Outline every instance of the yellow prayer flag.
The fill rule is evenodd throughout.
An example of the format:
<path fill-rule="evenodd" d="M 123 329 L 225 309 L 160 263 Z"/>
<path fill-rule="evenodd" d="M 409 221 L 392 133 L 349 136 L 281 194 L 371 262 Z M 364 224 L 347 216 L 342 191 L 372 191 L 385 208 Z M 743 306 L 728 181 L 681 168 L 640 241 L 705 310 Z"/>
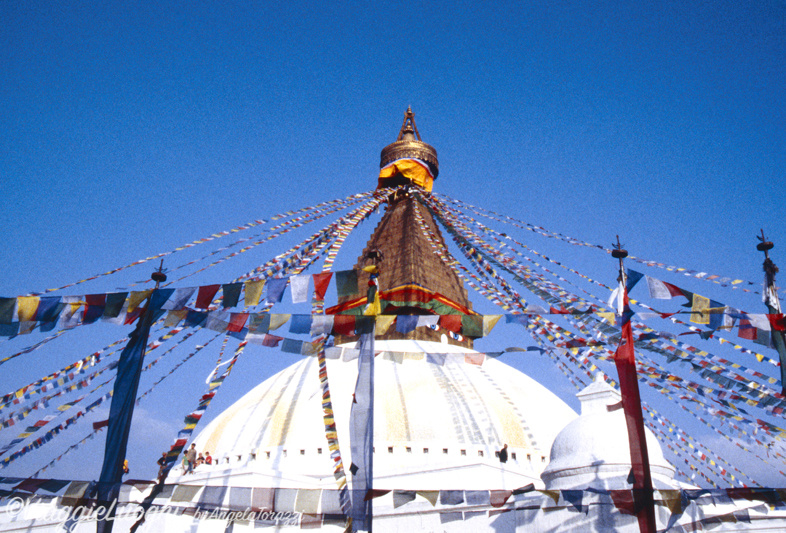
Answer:
<path fill-rule="evenodd" d="M 612 312 L 600 312 L 596 315 L 610 324 L 614 324 L 615 320 L 615 314 Z"/>
<path fill-rule="evenodd" d="M 249 281 L 244 284 L 245 289 L 244 302 L 246 307 L 258 305 L 263 289 L 266 280 L 260 280 L 258 281 Z"/>
<path fill-rule="evenodd" d="M 699 324 L 709 324 L 710 316 L 709 318 L 710 299 L 698 294 L 693 294 L 692 307 L 692 311 L 690 321 Z"/>
<path fill-rule="evenodd" d="M 141 291 L 133 291 L 129 293 L 128 307 L 127 312 L 130 313 L 134 311 L 152 292 L 152 289 Z"/>
<path fill-rule="evenodd" d="M 421 496 L 425 498 L 432 506 L 436 505 L 439 495 L 440 491 L 436 490 L 432 490 L 426 491 L 420 490 L 422 491 L 416 491 L 416 494 Z"/>
<path fill-rule="evenodd" d="M 375 326 L 377 335 L 381 335 L 385 334 L 396 319 L 396 315 L 377 315 L 375 318 Z"/>
<path fill-rule="evenodd" d="M 272 331 L 277 329 L 288 322 L 291 316 L 290 314 L 270 314 L 270 325 L 269 330 Z"/>
<path fill-rule="evenodd" d="M 488 336 L 493 328 L 502 317 L 502 315 L 483 315 L 483 321 L 482 330 L 483 336 Z"/>
<path fill-rule="evenodd" d="M 40 299 L 38 296 L 23 296 L 17 298 L 18 316 L 20 322 L 33 321 L 39 305 Z"/>
<path fill-rule="evenodd" d="M 164 327 L 169 328 L 173 328 L 177 326 L 186 316 L 188 312 L 187 308 L 182 310 L 170 311 L 168 312 L 164 323 Z"/>

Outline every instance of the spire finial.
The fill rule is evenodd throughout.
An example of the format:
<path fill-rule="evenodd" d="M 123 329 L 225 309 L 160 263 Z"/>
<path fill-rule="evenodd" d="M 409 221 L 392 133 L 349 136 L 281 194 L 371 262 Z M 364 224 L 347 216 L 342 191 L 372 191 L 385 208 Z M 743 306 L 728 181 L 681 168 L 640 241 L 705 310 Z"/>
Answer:
<path fill-rule="evenodd" d="M 414 140 L 415 136 L 419 142 L 421 139 L 414 120 L 415 115 L 410 106 L 408 106 L 402 127 L 396 141 L 400 141 L 405 139 Z"/>

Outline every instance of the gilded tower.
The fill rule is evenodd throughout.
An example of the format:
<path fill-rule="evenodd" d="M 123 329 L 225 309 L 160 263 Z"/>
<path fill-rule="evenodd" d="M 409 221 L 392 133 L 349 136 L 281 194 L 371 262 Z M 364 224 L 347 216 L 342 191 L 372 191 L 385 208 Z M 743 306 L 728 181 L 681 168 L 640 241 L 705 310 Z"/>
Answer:
<path fill-rule="evenodd" d="M 375 229 L 356 265 L 362 295 L 340 298 L 338 305 L 327 312 L 361 314 L 366 303 L 365 292 L 370 274 L 362 269 L 375 264 L 379 271 L 379 290 L 383 315 L 455 315 L 454 322 L 463 315 L 472 313 L 467 291 L 459 277 L 435 252 L 434 246 L 445 247 L 445 241 L 433 217 L 414 192 L 429 194 L 439 171 L 436 149 L 421 140 L 412 111 L 408 109 L 397 139 L 381 151 L 379 189 L 392 188 L 393 192 L 388 197 L 384 215 Z M 376 335 L 378 339 L 408 339 L 440 341 L 472 348 L 472 340 L 453 334 L 446 325 L 451 320 L 442 318 L 434 327 L 419 327 L 406 334 L 398 333 L 394 326 L 384 333 Z M 349 342 L 352 338 L 338 337 L 336 343 Z"/>

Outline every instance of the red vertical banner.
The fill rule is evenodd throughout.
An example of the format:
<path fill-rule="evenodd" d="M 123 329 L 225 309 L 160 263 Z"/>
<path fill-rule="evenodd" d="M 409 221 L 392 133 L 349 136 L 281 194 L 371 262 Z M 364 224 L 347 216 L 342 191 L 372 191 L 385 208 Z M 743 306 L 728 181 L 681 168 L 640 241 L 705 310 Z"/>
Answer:
<path fill-rule="evenodd" d="M 620 286 L 620 291 L 624 291 L 624 308 L 621 316 L 622 328 L 620 342 L 614 357 L 619 379 L 622 402 L 629 438 L 632 472 L 634 478 L 633 495 L 635 512 L 638 518 L 639 528 L 642 533 L 656 533 L 652 482 L 641 403 L 637 375 L 632 330 L 630 319 L 631 314 L 627 292 L 624 286 Z"/>

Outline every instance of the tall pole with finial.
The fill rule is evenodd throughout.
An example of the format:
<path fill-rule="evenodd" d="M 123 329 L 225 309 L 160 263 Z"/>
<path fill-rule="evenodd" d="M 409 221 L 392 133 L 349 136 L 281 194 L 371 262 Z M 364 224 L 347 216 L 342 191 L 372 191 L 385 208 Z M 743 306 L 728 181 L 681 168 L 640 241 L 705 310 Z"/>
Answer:
<path fill-rule="evenodd" d="M 774 248 L 774 242 L 767 241 L 762 228 L 757 249 L 765 254 L 765 259 L 763 263 L 763 268 L 765 275 L 763 297 L 764 302 L 767 307 L 771 320 L 771 336 L 772 344 L 779 354 L 781 374 L 782 392 L 786 395 L 786 333 L 783 328 L 785 322 L 777 292 L 777 287 L 775 284 L 775 275 L 780 271 L 769 256 L 769 251 Z"/>
<path fill-rule="evenodd" d="M 614 355 L 615 365 L 618 372 L 623 409 L 628 431 L 633 483 L 634 509 L 638 519 L 639 526 L 641 533 L 655 533 L 656 526 L 652 483 L 636 368 L 631 319 L 632 313 L 630 309 L 627 291 L 627 280 L 623 260 L 629 253 L 622 246 L 617 235 L 617 243 L 613 245 L 612 256 L 619 260 L 619 293 L 623 305 L 617 306 L 617 313 L 621 327 L 621 335 L 619 345 Z"/>
<path fill-rule="evenodd" d="M 151 275 L 151 279 L 156 282 L 155 288 L 151 290 L 135 330 L 130 334 L 128 343 L 121 353 L 117 368 L 110 408 L 102 469 L 96 489 L 98 502 L 104 510 L 97 522 L 97 533 L 112 533 L 118 496 L 123 474 L 123 466 L 125 461 L 130 430 L 148 338 L 151 326 L 166 297 L 162 297 L 162 293 L 172 290 L 159 290 L 159 284 L 166 280 L 162 261 L 158 270 Z"/>

